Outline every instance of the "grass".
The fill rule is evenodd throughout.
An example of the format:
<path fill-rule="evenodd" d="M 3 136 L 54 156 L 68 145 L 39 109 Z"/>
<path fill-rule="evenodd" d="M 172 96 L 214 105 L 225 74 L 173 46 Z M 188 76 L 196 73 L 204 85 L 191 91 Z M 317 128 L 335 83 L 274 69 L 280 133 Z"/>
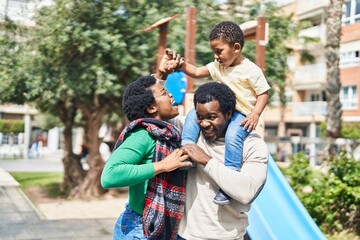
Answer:
<path fill-rule="evenodd" d="M 59 189 L 59 184 L 62 182 L 63 178 L 63 173 L 54 173 L 34 172 L 11 172 L 13 173 L 9 173 L 15 178 L 15 180 L 19 182 L 21 189 L 25 189 L 29 187 L 39 187 L 45 189 L 45 190 L 50 197 L 55 197 L 64 195 L 63 194 Z"/>

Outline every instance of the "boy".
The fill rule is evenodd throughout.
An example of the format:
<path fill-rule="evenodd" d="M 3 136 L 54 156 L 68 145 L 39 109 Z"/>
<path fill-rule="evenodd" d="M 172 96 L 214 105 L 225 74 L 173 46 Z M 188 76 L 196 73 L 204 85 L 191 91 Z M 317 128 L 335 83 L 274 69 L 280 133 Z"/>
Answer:
<path fill-rule="evenodd" d="M 210 46 L 214 53 L 215 61 L 201 67 L 197 67 L 189 63 L 185 62 L 183 58 L 177 58 L 181 70 L 186 74 L 194 78 L 201 78 L 210 76 L 216 81 L 224 83 L 230 87 L 236 96 L 236 110 L 233 114 L 225 136 L 226 149 L 224 165 L 239 172 L 242 164 L 243 150 L 243 142 L 250 132 L 256 128 L 260 116 L 267 103 L 268 97 L 268 91 L 270 87 L 260 68 L 248 59 L 242 57 L 242 51 L 244 44 L 244 34 L 240 27 L 235 23 L 228 21 L 224 21 L 215 26 L 209 35 Z M 200 131 L 197 122 L 197 118 L 195 110 L 191 110 L 187 115 L 182 135 L 182 145 L 196 143 Z M 229 204 L 230 197 L 220 189 L 214 198 L 214 203 L 221 205 Z M 207 127 L 211 132 L 217 127 L 210 124 Z M 169 67 L 171 65 L 169 60 Z"/>

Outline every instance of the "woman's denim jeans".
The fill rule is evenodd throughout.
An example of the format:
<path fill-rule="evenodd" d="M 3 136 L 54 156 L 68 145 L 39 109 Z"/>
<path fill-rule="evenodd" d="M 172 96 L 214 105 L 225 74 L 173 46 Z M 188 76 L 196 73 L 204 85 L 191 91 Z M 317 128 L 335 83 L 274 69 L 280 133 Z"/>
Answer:
<path fill-rule="evenodd" d="M 114 240 L 144 240 L 148 239 L 144 236 L 143 229 L 142 220 L 142 216 L 132 210 L 128 204 L 127 205 L 126 203 L 125 210 L 120 216 L 117 221 L 115 225 L 114 234 Z"/>
<path fill-rule="evenodd" d="M 142 220 L 142 216 L 135 212 L 130 208 L 129 204 L 125 204 L 125 210 L 120 216 L 117 221 L 115 225 L 114 234 L 114 240 L 150 240 L 144 236 L 143 229 Z M 186 240 L 178 235 L 176 240 Z"/>

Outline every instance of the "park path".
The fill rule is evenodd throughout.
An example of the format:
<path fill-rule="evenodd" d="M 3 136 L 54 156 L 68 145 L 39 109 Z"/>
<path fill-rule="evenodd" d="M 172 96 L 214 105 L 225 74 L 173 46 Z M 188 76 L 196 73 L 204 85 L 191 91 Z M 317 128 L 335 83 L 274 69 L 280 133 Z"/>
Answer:
<path fill-rule="evenodd" d="M 37 172 L 62 172 L 62 164 L 59 155 L 56 155 L 40 159 L 14 160 L 0 160 L 0 240 L 71 240 L 94 239 L 99 240 L 112 239 L 114 224 L 117 218 L 102 216 L 97 216 L 82 218 L 64 218 L 65 211 L 61 210 L 62 204 L 52 208 L 58 211 L 58 217 L 54 216 L 50 219 L 45 216 L 28 198 L 19 187 L 18 183 L 8 172 L 36 171 Z M 91 208 L 97 207 L 102 208 L 109 208 L 109 206 L 102 204 L 93 204 Z M 115 212 L 120 213 L 121 211 L 118 207 L 110 206 Z"/>

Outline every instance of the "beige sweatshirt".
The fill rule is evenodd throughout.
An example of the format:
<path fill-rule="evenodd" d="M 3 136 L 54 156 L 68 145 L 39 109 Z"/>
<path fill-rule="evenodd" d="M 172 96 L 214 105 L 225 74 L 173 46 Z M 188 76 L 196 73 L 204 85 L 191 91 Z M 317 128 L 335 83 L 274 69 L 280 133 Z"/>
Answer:
<path fill-rule="evenodd" d="M 261 190 L 266 181 L 268 158 L 269 154 L 265 142 L 256 134 L 252 134 L 244 141 L 243 161 L 243 165 L 240 172 L 234 171 L 223 165 L 225 146 L 224 139 L 220 139 L 211 144 L 207 143 L 201 135 L 197 144 L 212 158 L 206 166 L 198 165 L 197 168 L 189 170 L 187 179 L 186 200 L 186 206 L 185 213 L 181 221 L 179 231 L 179 235 L 188 240 L 200 240 L 211 239 L 215 240 L 242 239 L 246 232 L 246 228 L 248 225 L 248 218 L 246 212 L 250 211 L 250 203 L 254 200 Z M 220 186 L 232 199 L 229 205 L 221 206 L 213 203 L 213 199 Z M 178 123 L 174 123 L 181 128 Z"/>

